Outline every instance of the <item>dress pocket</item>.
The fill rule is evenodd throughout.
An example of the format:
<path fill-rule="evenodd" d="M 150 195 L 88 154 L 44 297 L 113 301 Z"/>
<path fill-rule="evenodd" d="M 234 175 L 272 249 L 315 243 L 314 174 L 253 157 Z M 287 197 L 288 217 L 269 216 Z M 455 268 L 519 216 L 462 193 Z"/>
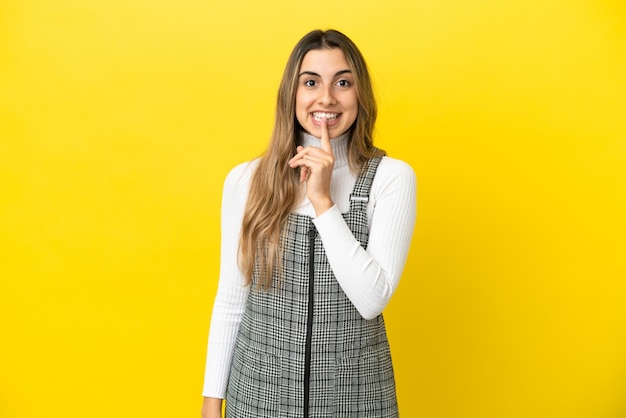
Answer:
<path fill-rule="evenodd" d="M 393 369 L 388 351 L 374 350 L 368 350 L 357 356 L 344 358 L 338 361 L 335 382 L 335 416 L 343 418 L 386 417 L 397 416 L 397 407 Z"/>
<path fill-rule="evenodd" d="M 276 356 L 263 353 L 240 353 L 234 356 L 228 388 L 226 407 L 226 417 L 263 417 L 274 418 L 278 416 L 280 401 L 280 362 Z"/>

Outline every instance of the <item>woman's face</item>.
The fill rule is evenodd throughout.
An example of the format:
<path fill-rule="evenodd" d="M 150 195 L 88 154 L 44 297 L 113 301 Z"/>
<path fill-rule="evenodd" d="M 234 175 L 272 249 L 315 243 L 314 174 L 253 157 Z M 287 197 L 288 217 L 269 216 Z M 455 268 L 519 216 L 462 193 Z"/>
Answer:
<path fill-rule="evenodd" d="M 297 87 L 295 108 L 297 121 L 307 132 L 316 137 L 321 138 L 321 124 L 324 117 L 327 121 L 330 139 L 340 136 L 350 128 L 357 117 L 358 109 L 358 101 L 353 75 L 340 48 L 311 50 L 305 55 L 300 68 Z"/>

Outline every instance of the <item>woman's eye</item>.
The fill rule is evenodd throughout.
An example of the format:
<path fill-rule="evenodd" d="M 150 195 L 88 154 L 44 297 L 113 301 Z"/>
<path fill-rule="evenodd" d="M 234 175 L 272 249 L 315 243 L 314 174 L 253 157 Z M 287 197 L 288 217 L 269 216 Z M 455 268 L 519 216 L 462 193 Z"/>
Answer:
<path fill-rule="evenodd" d="M 338 86 L 343 87 L 348 87 L 352 84 L 347 80 L 339 80 L 337 83 Z"/>
<path fill-rule="evenodd" d="M 312 87 L 316 85 L 316 82 L 313 80 L 306 80 L 304 83 L 304 85 L 308 87 Z"/>

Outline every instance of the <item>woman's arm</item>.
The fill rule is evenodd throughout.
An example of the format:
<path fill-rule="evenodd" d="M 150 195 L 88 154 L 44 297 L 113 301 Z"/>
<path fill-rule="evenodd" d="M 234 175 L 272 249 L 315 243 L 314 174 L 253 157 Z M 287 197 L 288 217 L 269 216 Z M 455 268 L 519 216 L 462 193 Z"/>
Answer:
<path fill-rule="evenodd" d="M 221 240 L 220 273 L 218 288 L 213 308 L 208 344 L 203 395 L 208 398 L 224 398 L 236 337 L 244 310 L 249 287 L 243 285 L 245 281 L 238 267 L 237 259 L 240 230 L 247 197 L 248 187 L 253 164 L 247 163 L 235 167 L 228 175 L 224 184 L 222 199 L 221 218 Z"/>
<path fill-rule="evenodd" d="M 313 220 L 324 245 L 329 262 L 341 287 L 363 317 L 367 319 L 373 319 L 381 313 L 389 301 L 397 286 L 405 264 L 411 241 L 416 215 L 416 181 L 414 172 L 409 165 L 399 160 L 383 158 L 376 174 L 370 195 L 370 203 L 372 210 L 367 250 L 363 249 L 350 230 L 337 207 L 333 207 Z"/>

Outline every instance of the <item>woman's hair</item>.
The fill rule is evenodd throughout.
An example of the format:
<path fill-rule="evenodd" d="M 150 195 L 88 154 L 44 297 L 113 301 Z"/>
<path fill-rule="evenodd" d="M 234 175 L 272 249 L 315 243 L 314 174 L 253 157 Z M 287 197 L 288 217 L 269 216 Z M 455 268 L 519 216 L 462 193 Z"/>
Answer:
<path fill-rule="evenodd" d="M 303 130 L 296 118 L 295 105 L 300 68 L 305 55 L 312 50 L 337 48 L 343 51 L 347 63 L 353 73 L 358 103 L 358 115 L 349 130 L 348 145 L 348 158 L 350 169 L 356 173 L 369 158 L 384 155 L 384 151 L 374 148 L 372 138 L 377 112 L 370 76 L 364 59 L 357 47 L 346 35 L 334 30 L 315 30 L 305 35 L 296 45 L 287 62 L 278 92 L 275 124 L 269 145 L 252 177 L 241 231 L 239 251 L 239 264 L 248 284 L 252 282 L 252 274 L 258 274 L 258 285 L 262 288 L 270 288 L 273 278 L 282 268 L 282 247 L 280 239 L 287 217 L 302 196 L 298 172 L 288 166 L 288 162 L 295 154 Z"/>

